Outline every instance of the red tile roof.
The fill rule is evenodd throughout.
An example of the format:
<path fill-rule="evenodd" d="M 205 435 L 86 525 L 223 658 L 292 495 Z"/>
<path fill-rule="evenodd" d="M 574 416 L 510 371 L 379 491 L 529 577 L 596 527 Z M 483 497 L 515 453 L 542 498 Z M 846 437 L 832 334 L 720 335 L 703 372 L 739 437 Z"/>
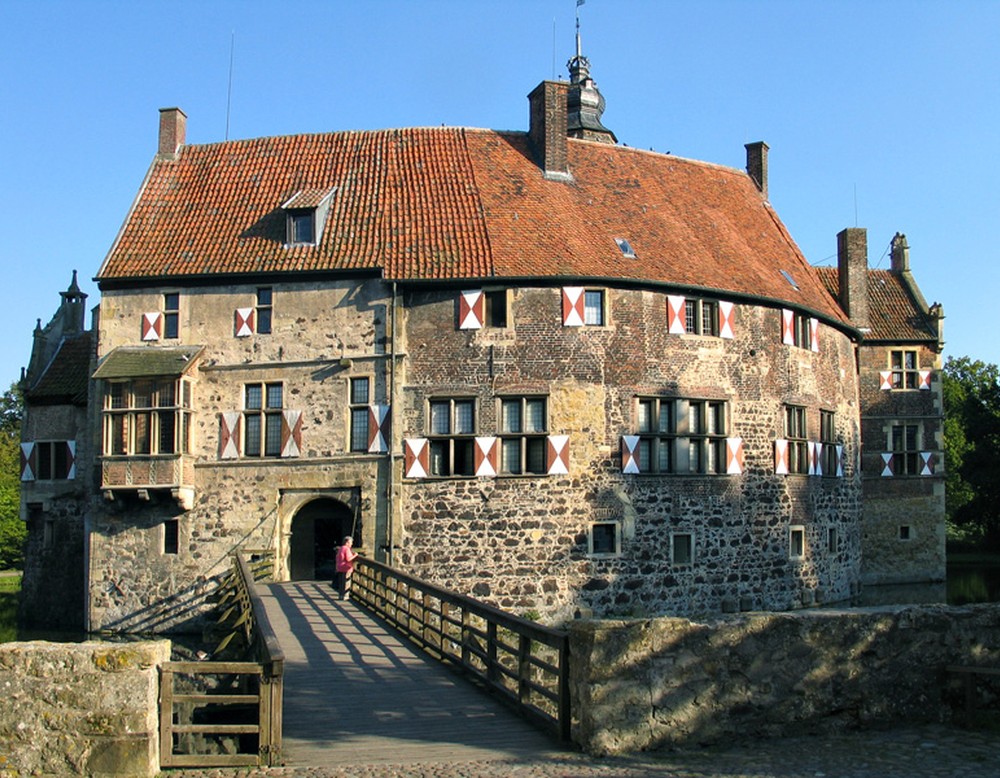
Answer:
<path fill-rule="evenodd" d="M 373 270 L 400 281 L 496 278 L 619 279 L 660 283 L 784 301 L 837 321 L 846 321 L 746 172 L 676 157 L 586 141 L 567 140 L 572 182 L 545 180 L 524 134 L 447 127 L 291 136 L 183 147 L 176 160 L 155 160 L 139 198 L 97 277 L 101 284 L 236 273 Z M 335 188 L 319 246 L 285 246 L 283 203 L 300 191 L 324 193 Z M 629 240 L 637 258 L 624 259 L 614 238 Z M 779 271 L 786 269 L 801 287 L 795 291 Z"/>
<path fill-rule="evenodd" d="M 37 404 L 63 403 L 85 405 L 88 391 L 91 359 L 93 355 L 93 335 L 89 330 L 62 340 L 52 358 L 34 384 L 24 390 L 27 401 Z"/>
<path fill-rule="evenodd" d="M 865 337 L 869 340 L 914 340 L 937 341 L 937 331 L 930 317 L 908 288 L 900 274 L 887 270 L 868 270 L 869 315 L 871 330 Z M 839 276 L 837 267 L 818 267 L 813 269 L 834 300 L 839 297 Z"/>

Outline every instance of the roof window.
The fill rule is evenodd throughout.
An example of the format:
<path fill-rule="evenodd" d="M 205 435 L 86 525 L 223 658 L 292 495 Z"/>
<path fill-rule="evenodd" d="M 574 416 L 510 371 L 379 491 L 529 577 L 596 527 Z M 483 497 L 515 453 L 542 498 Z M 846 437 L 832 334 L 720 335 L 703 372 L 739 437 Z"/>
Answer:
<path fill-rule="evenodd" d="M 614 238 L 615 241 L 624 257 L 632 259 L 637 258 L 634 250 L 627 239 L 623 238 Z"/>
<path fill-rule="evenodd" d="M 784 270 L 780 270 L 781 274 L 796 291 L 800 291 L 800 288 L 794 279 L 788 271 Z"/>
<path fill-rule="evenodd" d="M 321 189 L 312 188 L 299 190 L 283 203 L 282 207 L 286 213 L 286 245 L 291 246 L 315 245 L 319 243 L 325 223 L 330 201 L 337 188 Z"/>

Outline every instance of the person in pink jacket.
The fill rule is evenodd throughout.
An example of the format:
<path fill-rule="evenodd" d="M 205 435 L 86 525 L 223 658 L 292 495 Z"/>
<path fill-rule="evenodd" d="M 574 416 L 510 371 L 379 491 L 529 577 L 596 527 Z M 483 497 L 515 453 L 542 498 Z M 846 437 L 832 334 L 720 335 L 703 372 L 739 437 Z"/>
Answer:
<path fill-rule="evenodd" d="M 354 570 L 354 561 L 359 555 L 352 550 L 353 538 L 347 535 L 337 552 L 335 562 L 336 569 L 337 583 L 340 599 L 344 600 L 348 598 L 348 586 L 351 575 Z"/>

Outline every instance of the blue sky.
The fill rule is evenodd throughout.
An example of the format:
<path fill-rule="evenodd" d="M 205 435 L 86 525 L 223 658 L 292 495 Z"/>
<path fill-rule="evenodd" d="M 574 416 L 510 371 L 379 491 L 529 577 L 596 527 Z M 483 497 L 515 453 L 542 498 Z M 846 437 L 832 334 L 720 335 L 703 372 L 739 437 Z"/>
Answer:
<path fill-rule="evenodd" d="M 574 0 L 331 0 L 316 2 L 0 0 L 0 149 L 0 213 L 5 239 L 0 245 L 0 269 L 7 294 L 0 311 L 0 384 L 7 387 L 28 361 L 35 320 L 49 321 L 75 268 L 92 305 L 100 298 L 92 280 L 123 221 L 156 149 L 158 108 L 179 105 L 188 115 L 188 143 L 224 141 L 229 103 L 229 138 L 393 127 L 450 125 L 526 130 L 528 93 L 544 78 L 563 77 L 574 48 Z M 1000 284 L 1000 253 L 991 239 L 1000 214 L 1000 44 L 1000 1 L 871 0 L 812 2 L 800 0 L 589 0 L 580 8 L 584 50 L 608 106 L 603 119 L 623 144 L 743 168 L 747 141 L 769 143 L 770 199 L 811 264 L 835 263 L 836 233 L 846 227 L 867 227 L 871 267 L 888 267 L 887 247 L 896 230 L 908 234 L 913 271 L 928 301 L 945 305 L 946 354 L 1000 363 L 1000 340 L 992 327 Z M 234 66 L 231 99 L 227 101 L 231 47 Z"/>

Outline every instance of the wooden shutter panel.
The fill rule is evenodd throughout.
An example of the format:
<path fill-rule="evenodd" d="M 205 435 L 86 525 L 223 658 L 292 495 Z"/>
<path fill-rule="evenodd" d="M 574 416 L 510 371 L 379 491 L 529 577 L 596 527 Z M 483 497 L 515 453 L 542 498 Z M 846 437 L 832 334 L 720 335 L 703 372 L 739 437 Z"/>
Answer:
<path fill-rule="evenodd" d="M 622 437 L 622 472 L 629 474 L 636 474 L 640 473 L 638 457 L 636 451 L 640 440 L 639 436 L 626 435 Z"/>
<path fill-rule="evenodd" d="M 20 443 L 21 475 L 21 481 L 30 482 L 36 479 L 36 471 L 37 463 L 36 461 L 35 442 Z"/>
<path fill-rule="evenodd" d="M 836 446 L 836 477 L 844 477 L 844 447 L 841 443 Z"/>
<path fill-rule="evenodd" d="M 482 290 L 462 291 L 459 297 L 459 329 L 482 329 L 485 319 L 485 297 Z"/>
<path fill-rule="evenodd" d="M 685 334 L 686 330 L 685 301 L 685 297 L 674 295 L 667 295 L 667 311 L 668 333 L 673 334 Z"/>
<path fill-rule="evenodd" d="M 735 305 L 731 302 L 723 301 L 719 301 L 718 305 L 719 319 L 719 337 L 727 339 L 735 339 Z"/>
<path fill-rule="evenodd" d="M 931 382 L 932 370 L 921 370 L 918 373 L 919 378 L 918 385 L 919 390 L 931 390 Z"/>
<path fill-rule="evenodd" d="M 282 414 L 281 445 L 281 458 L 300 457 L 302 444 L 302 410 L 284 410 Z"/>
<path fill-rule="evenodd" d="M 429 470 L 429 446 L 426 438 L 412 438 L 403 440 L 404 448 L 404 476 L 408 478 L 426 478 Z"/>
<path fill-rule="evenodd" d="M 726 438 L 726 474 L 743 474 L 743 461 L 744 455 L 742 439 L 738 437 Z"/>
<path fill-rule="evenodd" d="M 585 291 L 583 287 L 564 287 L 562 290 L 562 303 L 563 325 L 569 327 L 579 327 L 584 325 L 584 313 Z"/>
<path fill-rule="evenodd" d="M 568 443 L 569 439 L 569 435 L 550 435 L 547 439 L 547 443 L 546 447 L 547 453 L 547 475 L 569 475 L 569 447 Z"/>
<path fill-rule="evenodd" d="M 934 474 L 936 463 L 936 455 L 932 452 L 920 452 L 921 463 L 920 476 L 930 476 Z"/>
<path fill-rule="evenodd" d="M 75 460 L 76 444 L 75 440 L 65 441 L 66 451 L 66 463 L 67 471 L 64 477 L 68 480 L 74 480 L 76 476 Z"/>
<path fill-rule="evenodd" d="M 251 335 L 255 332 L 255 308 L 238 308 L 235 312 L 235 322 L 234 329 L 236 337 L 247 337 Z"/>
<path fill-rule="evenodd" d="M 220 416 L 220 442 L 219 455 L 220 459 L 238 459 L 241 455 L 241 434 L 242 414 L 238 412 L 223 412 Z"/>
<path fill-rule="evenodd" d="M 807 441 L 808 461 L 808 474 L 814 476 L 819 476 L 823 475 L 822 455 L 823 444 L 816 441 Z"/>
<path fill-rule="evenodd" d="M 892 464 L 893 466 L 893 454 L 890 452 L 883 452 L 881 455 L 881 459 L 883 464 L 881 474 L 884 477 L 892 477 L 894 474 Z"/>
<path fill-rule="evenodd" d="M 810 340 L 810 347 L 813 352 L 819 352 L 820 349 L 819 344 L 819 320 L 815 318 L 809 318 Z"/>
<path fill-rule="evenodd" d="M 389 451 L 388 444 L 390 405 L 373 405 L 368 407 L 369 421 L 368 453 L 385 453 Z"/>
<path fill-rule="evenodd" d="M 162 335 L 163 318 L 161 312 L 151 312 L 142 314 L 141 329 L 141 339 L 144 341 L 159 341 Z"/>
<path fill-rule="evenodd" d="M 879 372 L 880 382 L 879 390 L 893 390 L 892 377 L 892 371 L 888 370 L 883 370 Z"/>
<path fill-rule="evenodd" d="M 775 461 L 775 474 L 781 474 L 785 475 L 789 474 L 789 447 L 787 439 L 776 439 L 774 447 Z"/>
<path fill-rule="evenodd" d="M 474 471 L 476 476 L 488 477 L 497 475 L 499 450 L 498 437 L 476 437 L 474 452 Z"/>

